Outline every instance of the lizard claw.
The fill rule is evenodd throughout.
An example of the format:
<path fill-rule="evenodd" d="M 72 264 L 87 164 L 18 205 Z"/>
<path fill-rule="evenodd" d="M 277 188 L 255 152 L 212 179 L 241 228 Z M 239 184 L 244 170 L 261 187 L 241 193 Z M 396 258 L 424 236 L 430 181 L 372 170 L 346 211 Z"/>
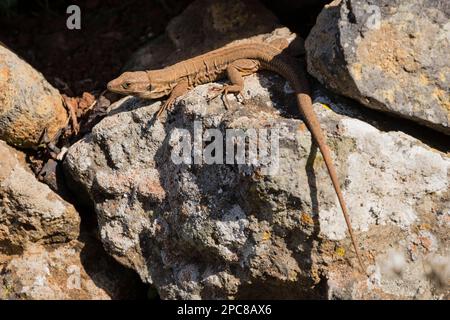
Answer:
<path fill-rule="evenodd" d="M 223 93 L 225 89 L 223 88 L 226 86 L 216 86 L 209 89 L 209 91 L 213 93 L 213 94 L 208 97 L 207 100 L 208 103 L 214 99 L 216 98 Z"/>
<path fill-rule="evenodd" d="M 214 87 L 209 90 L 215 93 L 207 99 L 207 102 L 209 102 L 214 99 L 220 95 L 222 95 L 224 100 L 225 107 L 228 111 L 229 110 L 231 105 L 229 101 L 227 96 L 229 92 L 229 85 L 224 85 L 221 87 Z"/>
<path fill-rule="evenodd" d="M 173 101 L 170 99 L 168 99 L 162 104 L 160 108 L 157 112 L 156 114 L 156 118 L 159 119 L 163 112 L 166 110 L 171 109 L 169 108 L 173 105 Z"/>
<path fill-rule="evenodd" d="M 209 91 L 211 91 L 218 92 L 216 91 L 222 92 L 225 85 L 216 85 L 214 86 L 210 88 L 209 87 Z"/>

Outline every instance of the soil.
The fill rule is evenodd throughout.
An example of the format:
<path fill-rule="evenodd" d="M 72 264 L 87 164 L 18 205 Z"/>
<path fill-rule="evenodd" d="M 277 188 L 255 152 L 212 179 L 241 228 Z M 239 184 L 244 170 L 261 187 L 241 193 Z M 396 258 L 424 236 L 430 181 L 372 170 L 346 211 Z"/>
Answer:
<path fill-rule="evenodd" d="M 165 1 L 159 0 L 85 0 L 79 1 L 57 0 L 52 1 L 34 0 L 9 0 L 13 5 L 0 11 L 0 40 L 43 74 L 50 83 L 68 96 L 81 96 L 84 92 L 97 93 L 103 91 L 107 82 L 119 75 L 123 66 L 132 53 L 146 42 L 163 32 L 168 21 L 186 6 L 191 0 Z M 66 12 L 68 5 L 76 3 L 81 9 L 81 30 L 69 30 L 65 24 L 69 16 Z M 4 0 L 0 0 L 1 9 Z"/>

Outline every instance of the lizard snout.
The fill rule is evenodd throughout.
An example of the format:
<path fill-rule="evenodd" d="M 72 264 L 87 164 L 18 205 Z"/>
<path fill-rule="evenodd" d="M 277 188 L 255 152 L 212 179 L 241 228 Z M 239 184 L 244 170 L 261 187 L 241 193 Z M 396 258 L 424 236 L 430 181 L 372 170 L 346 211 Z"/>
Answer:
<path fill-rule="evenodd" d="M 111 81 L 107 83 L 107 88 L 110 92 L 112 90 L 113 86 L 113 81 Z"/>
<path fill-rule="evenodd" d="M 118 88 L 118 83 L 116 82 L 119 82 L 115 79 L 116 80 L 112 80 L 107 83 L 107 89 L 112 92 L 117 92 Z"/>

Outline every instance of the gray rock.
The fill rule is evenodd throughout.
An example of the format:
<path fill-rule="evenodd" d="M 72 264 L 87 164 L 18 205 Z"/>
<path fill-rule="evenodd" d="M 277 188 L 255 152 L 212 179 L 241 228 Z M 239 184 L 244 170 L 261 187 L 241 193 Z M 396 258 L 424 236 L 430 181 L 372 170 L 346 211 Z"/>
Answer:
<path fill-rule="evenodd" d="M 66 172 L 89 194 L 97 212 L 101 237 L 106 250 L 123 264 L 136 270 L 145 282 L 154 284 L 164 299 L 187 298 L 195 299 L 264 298 L 384 298 L 394 296 L 398 298 L 443 297 L 435 279 L 445 278 L 449 252 L 448 243 L 450 206 L 449 185 L 450 158 L 402 132 L 383 132 L 363 121 L 338 114 L 316 102 L 315 108 L 328 137 L 355 229 L 371 276 L 369 280 L 359 272 L 340 209 L 323 161 L 302 121 L 290 118 L 286 106 L 294 107 L 290 88 L 282 79 L 269 73 L 248 76 L 245 81 L 245 107 L 230 95 L 232 109 L 226 110 L 220 97 L 206 102 L 213 84 L 199 86 L 178 100 L 172 113 L 158 121 L 152 117 L 161 105 L 128 97 L 115 104 L 111 114 L 96 126 L 91 134 L 71 147 L 64 163 Z M 200 129 L 217 128 L 225 136 L 226 129 L 252 129 L 277 128 L 279 136 L 279 169 L 267 175 L 265 164 L 175 164 L 172 158 L 183 134 L 194 132 L 194 120 L 201 121 Z M 326 103 L 335 109 L 357 114 L 360 110 L 349 105 L 338 105 L 325 96 L 316 94 L 316 100 Z M 391 249 L 399 252 L 403 260 L 384 266 Z M 441 262 L 427 269 L 420 263 L 434 259 Z M 321 284 L 325 279 L 328 284 L 326 293 Z M 391 270 L 395 270 L 397 278 L 393 279 Z M 412 290 L 419 284 L 421 291 Z M 274 106 L 284 110 L 281 114 Z"/>
<path fill-rule="evenodd" d="M 8 146 L 5 142 L 0 141 L 0 252 L 20 253 L 29 243 L 48 243 L 65 242 L 77 238 L 79 234 L 80 217 L 74 207 L 65 201 L 47 186 L 37 180 L 25 162 L 25 155 Z"/>
<path fill-rule="evenodd" d="M 290 87 L 279 77 L 265 72 L 245 78 L 245 105 L 231 96 L 232 109 L 226 110 L 220 98 L 207 101 L 213 84 L 200 86 L 178 99 L 171 114 L 155 121 L 154 114 L 161 104 L 127 97 L 113 105 L 109 116 L 97 125 L 90 134 L 70 148 L 64 163 L 64 168 L 76 191 L 87 195 L 95 206 L 102 241 L 107 251 L 121 263 L 137 271 L 144 282 L 154 284 L 163 299 L 304 298 L 446 298 L 445 284 L 448 276 L 450 198 L 448 189 L 450 158 L 402 132 L 382 130 L 356 106 L 338 103 L 322 91 L 315 92 L 315 100 L 329 105 L 335 112 L 316 102 L 315 108 L 327 133 L 345 195 L 370 275 L 369 279 L 359 272 L 343 218 L 322 158 L 302 121 L 293 118 L 290 111 L 297 109 Z M 276 29 L 270 34 L 260 34 L 274 30 L 271 19 L 254 18 L 251 10 L 240 11 L 243 1 L 228 1 L 225 5 L 198 0 L 168 26 L 167 33 L 136 53 L 126 69 L 145 69 L 158 68 L 231 42 L 250 37 L 248 29 L 238 27 L 241 20 L 261 24 L 264 31 L 255 32 L 253 39 L 266 41 L 272 37 L 296 38 L 287 28 Z M 264 163 L 231 164 L 183 163 L 176 163 L 173 158 L 181 138 L 198 130 L 217 129 L 223 136 L 230 129 L 241 129 L 250 134 L 252 129 L 277 128 L 279 136 L 279 164 L 271 175 Z M 193 149 L 191 160 L 203 158 Z M 197 128 L 193 120 L 202 121 Z M 245 13 L 243 18 L 235 11 Z"/>
<path fill-rule="evenodd" d="M 125 270 L 103 252 L 101 247 L 91 240 L 86 243 L 75 240 L 71 242 L 51 247 L 39 245 L 30 245 L 25 252 L 19 256 L 12 256 L 2 264 L 0 262 L 0 299 L 45 300 L 91 300 L 128 299 L 136 297 L 136 292 L 132 292 L 139 286 L 137 277 L 129 270 Z"/>
<path fill-rule="evenodd" d="M 324 8 L 306 41 L 308 64 L 308 71 L 324 85 L 338 93 L 355 99 L 365 106 L 397 115 L 417 122 L 450 135 L 450 24 L 449 20 L 450 12 L 449 2 L 444 0 L 396 0 L 336 0 Z"/>
<path fill-rule="evenodd" d="M 44 133 L 46 131 L 48 137 L 51 141 L 55 139 L 59 131 L 67 125 L 68 115 L 63 105 L 61 96 L 58 91 L 54 88 L 44 79 L 42 75 L 6 47 L 0 46 L 0 139 L 8 142 L 9 144 L 21 147 L 36 147 Z"/>

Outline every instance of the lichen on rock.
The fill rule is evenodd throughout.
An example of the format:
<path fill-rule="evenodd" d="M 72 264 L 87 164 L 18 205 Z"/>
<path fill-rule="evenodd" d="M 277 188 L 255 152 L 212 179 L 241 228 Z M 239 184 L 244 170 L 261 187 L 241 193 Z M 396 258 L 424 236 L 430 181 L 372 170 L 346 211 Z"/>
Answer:
<path fill-rule="evenodd" d="M 450 42 L 449 8 L 447 1 L 421 0 L 406 1 L 370 0 L 338 0 L 331 3 L 323 9 L 305 43 L 306 47 L 309 73 L 326 86 L 336 92 L 354 99 L 367 107 L 391 113 L 414 121 L 450 135 L 450 71 L 449 62 Z"/>
<path fill-rule="evenodd" d="M 273 91 L 286 86 L 284 80 L 277 76 L 253 75 L 245 79 L 245 106 L 232 97 L 233 110 L 226 110 L 219 98 L 208 102 L 207 96 L 212 85 L 200 85 L 178 100 L 172 112 L 160 121 L 152 118 L 161 103 L 147 103 L 134 98 L 125 98 L 115 105 L 112 114 L 96 126 L 91 134 L 71 147 L 65 161 L 66 172 L 88 193 L 96 208 L 102 240 L 108 252 L 121 262 L 137 271 L 143 280 L 156 286 L 162 298 L 282 298 L 321 297 L 325 295 L 317 285 L 325 277 L 344 288 L 348 286 L 361 286 L 358 297 L 385 297 L 383 282 L 375 282 L 371 288 L 356 268 L 355 257 L 349 241 L 344 220 L 321 155 L 311 141 L 310 135 L 300 120 L 287 118 L 270 105 L 282 105 Z M 449 209 L 450 201 L 448 191 L 450 159 L 445 155 L 424 145 L 416 139 L 399 132 L 384 132 L 362 121 L 337 114 L 317 103 L 315 109 L 328 135 L 339 175 L 344 183 L 344 191 L 351 215 L 370 272 L 378 273 L 378 258 L 386 253 L 387 248 L 395 248 L 407 256 L 410 249 L 404 238 L 415 235 L 418 227 L 427 221 L 436 244 L 431 253 L 447 256 L 448 227 L 438 223 L 437 214 Z M 200 121 L 202 130 L 217 128 L 225 137 L 228 129 L 278 128 L 280 162 L 277 173 L 263 176 L 259 166 L 231 164 L 175 164 L 170 157 L 181 128 L 194 135 L 195 121 Z M 417 252 L 417 260 L 428 259 L 428 250 Z M 413 279 L 427 282 L 427 275 L 416 272 Z M 430 284 L 424 287 L 424 294 L 435 297 Z M 344 297 L 335 286 L 330 296 Z M 399 291 L 397 297 L 410 298 L 408 291 Z M 346 282 L 340 282 L 338 275 L 346 275 Z M 408 258 L 405 264 L 417 263 Z M 265 287 L 263 294 L 256 288 Z M 316 99 L 324 100 L 320 94 Z"/>

